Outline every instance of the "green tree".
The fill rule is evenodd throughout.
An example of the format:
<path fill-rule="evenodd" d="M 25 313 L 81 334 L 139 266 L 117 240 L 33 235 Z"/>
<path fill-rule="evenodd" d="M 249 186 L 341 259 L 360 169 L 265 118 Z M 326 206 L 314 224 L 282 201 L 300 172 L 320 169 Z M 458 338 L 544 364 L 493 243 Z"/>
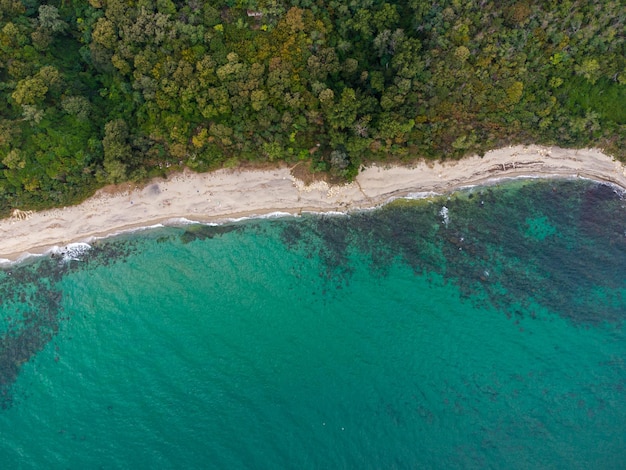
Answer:
<path fill-rule="evenodd" d="M 580 65 L 576 65 L 575 68 L 576 73 L 586 78 L 590 83 L 595 84 L 601 74 L 600 66 L 596 58 L 585 58 Z"/>
<path fill-rule="evenodd" d="M 39 25 L 42 29 L 47 30 L 53 33 L 64 33 L 68 28 L 68 24 L 60 18 L 58 8 L 52 5 L 41 5 L 38 10 L 39 14 L 38 19 Z"/>
<path fill-rule="evenodd" d="M 128 165 L 127 164 L 131 156 L 132 150 L 128 142 L 129 134 L 129 129 L 127 123 L 122 119 L 118 119 L 107 122 L 104 128 L 104 136 L 102 143 L 104 154 L 104 168 L 106 181 L 113 183 L 121 182 L 127 178 Z"/>
<path fill-rule="evenodd" d="M 30 77 L 23 79 L 18 82 L 14 91 L 11 96 L 18 105 L 34 105 L 40 103 L 44 98 L 48 91 L 48 87 L 40 77 L 36 76 L 34 77 Z"/>

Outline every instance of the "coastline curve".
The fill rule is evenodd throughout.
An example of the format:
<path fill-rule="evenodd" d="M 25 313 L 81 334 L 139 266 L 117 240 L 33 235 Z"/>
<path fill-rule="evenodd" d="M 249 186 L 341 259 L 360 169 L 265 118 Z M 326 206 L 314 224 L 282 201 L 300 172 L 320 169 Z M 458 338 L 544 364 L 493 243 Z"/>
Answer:
<path fill-rule="evenodd" d="M 0 220 L 0 265 L 43 254 L 54 248 L 160 225 L 167 225 L 184 219 L 201 223 L 221 223 L 245 218 L 284 215 L 299 215 L 305 212 L 347 212 L 377 207 L 397 198 L 429 197 L 453 192 L 464 187 L 489 185 L 505 179 L 522 178 L 583 178 L 614 185 L 626 190 L 626 167 L 599 149 L 570 149 L 530 145 L 507 147 L 487 152 L 483 157 L 473 156 L 456 161 L 428 163 L 421 161 L 409 167 L 374 164 L 361 171 L 354 182 L 342 185 L 315 184 L 308 186 L 293 177 L 286 166 L 268 170 L 220 170 L 210 173 L 194 173 L 187 171 L 172 175 L 167 179 L 155 179 L 144 185 L 113 194 L 102 190 L 79 205 L 36 212 L 24 219 L 6 218 Z"/>

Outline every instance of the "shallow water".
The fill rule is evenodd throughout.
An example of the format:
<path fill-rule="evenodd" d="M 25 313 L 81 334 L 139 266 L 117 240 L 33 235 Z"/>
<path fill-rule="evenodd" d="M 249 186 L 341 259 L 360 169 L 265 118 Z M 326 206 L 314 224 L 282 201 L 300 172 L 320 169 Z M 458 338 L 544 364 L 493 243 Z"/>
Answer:
<path fill-rule="evenodd" d="M 154 468 L 622 468 L 626 453 L 626 341 L 623 323 L 626 311 L 626 210 L 621 195 L 610 187 L 591 182 L 519 180 L 487 188 L 475 188 L 446 197 L 394 203 L 378 210 L 345 216 L 322 216 L 250 221 L 223 226 L 168 228 L 98 242 L 78 260 L 40 259 L 0 273 L 0 399 L 0 458 L 6 468 Z"/>

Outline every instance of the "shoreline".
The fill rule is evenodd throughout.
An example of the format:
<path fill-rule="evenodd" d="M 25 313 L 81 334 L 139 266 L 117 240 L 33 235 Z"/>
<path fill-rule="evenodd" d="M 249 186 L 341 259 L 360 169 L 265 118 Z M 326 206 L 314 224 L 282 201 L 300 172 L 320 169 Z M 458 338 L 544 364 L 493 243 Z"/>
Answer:
<path fill-rule="evenodd" d="M 167 179 L 157 178 L 143 186 L 115 193 L 102 189 L 79 205 L 36 212 L 19 219 L 15 217 L 0 219 L 0 264 L 20 261 L 31 256 L 43 254 L 56 247 L 93 240 L 158 225 L 180 225 L 182 219 L 200 223 L 225 222 L 236 219 L 267 216 L 271 214 L 299 215 L 304 212 L 330 213 L 335 212 L 345 213 L 379 206 L 393 199 L 415 195 L 423 197 L 450 193 L 465 187 L 494 184 L 499 180 L 527 177 L 534 178 L 583 178 L 616 185 L 626 190 L 626 167 L 598 149 L 570 149 L 529 145 L 502 148 L 487 152 L 483 157 L 473 156 L 449 162 L 418 162 L 409 167 L 374 164 L 365 168 L 352 183 L 330 186 L 324 182 L 315 182 L 307 186 L 291 175 L 290 169 L 285 166 L 267 170 L 220 170 L 210 173 L 194 173 L 188 170 L 172 175 Z"/>

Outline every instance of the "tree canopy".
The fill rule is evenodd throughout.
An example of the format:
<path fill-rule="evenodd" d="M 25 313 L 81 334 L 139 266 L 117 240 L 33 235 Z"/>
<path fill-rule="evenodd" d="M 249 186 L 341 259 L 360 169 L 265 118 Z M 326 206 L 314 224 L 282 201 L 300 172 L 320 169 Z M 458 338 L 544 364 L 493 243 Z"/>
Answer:
<path fill-rule="evenodd" d="M 185 166 L 201 171 L 246 161 L 310 161 L 313 168 L 349 179 L 366 161 L 457 158 L 515 142 L 566 146 L 599 146 L 621 158 L 626 157 L 626 18 L 621 0 L 466 0 L 343 1 L 335 0 L 63 0 L 0 0 L 0 193 L 0 215 L 15 207 L 50 207 L 76 202 L 106 183 L 143 179 Z"/>

